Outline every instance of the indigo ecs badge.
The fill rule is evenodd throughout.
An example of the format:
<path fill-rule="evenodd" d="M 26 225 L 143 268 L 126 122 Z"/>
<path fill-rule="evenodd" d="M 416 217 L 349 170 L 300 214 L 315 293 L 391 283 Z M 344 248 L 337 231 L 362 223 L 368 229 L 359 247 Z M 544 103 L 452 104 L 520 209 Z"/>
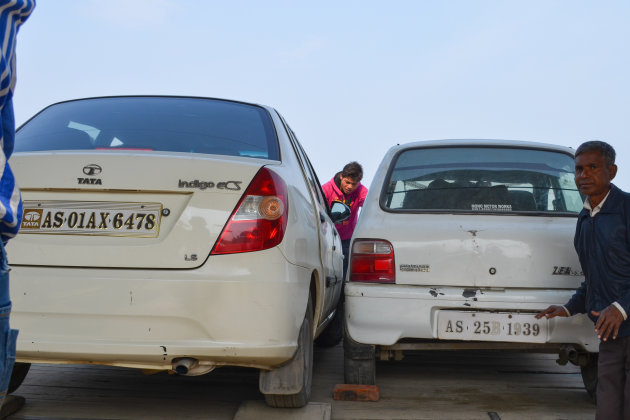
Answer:
<path fill-rule="evenodd" d="M 240 185 L 243 181 L 231 181 L 219 182 L 205 181 L 201 181 L 197 179 L 189 181 L 184 181 L 180 179 L 178 184 L 178 188 L 196 188 L 202 190 L 215 188 L 218 189 L 222 189 L 234 191 L 240 191 L 241 189 Z"/>

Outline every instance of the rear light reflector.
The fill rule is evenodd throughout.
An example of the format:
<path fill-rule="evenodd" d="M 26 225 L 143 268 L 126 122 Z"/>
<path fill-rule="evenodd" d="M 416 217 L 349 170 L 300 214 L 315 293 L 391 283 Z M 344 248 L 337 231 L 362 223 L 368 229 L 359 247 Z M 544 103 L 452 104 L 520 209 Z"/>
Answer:
<path fill-rule="evenodd" d="M 268 169 L 263 167 L 258 172 L 246 190 L 236 207 L 213 249 L 211 255 L 258 251 L 274 247 L 282 241 L 285 232 L 288 216 L 288 200 L 286 183 L 275 173 Z"/>
<path fill-rule="evenodd" d="M 355 282 L 388 283 L 395 283 L 395 265 L 393 248 L 390 242 L 384 240 L 362 239 L 355 239 L 352 246 L 350 274 L 349 280 Z"/>

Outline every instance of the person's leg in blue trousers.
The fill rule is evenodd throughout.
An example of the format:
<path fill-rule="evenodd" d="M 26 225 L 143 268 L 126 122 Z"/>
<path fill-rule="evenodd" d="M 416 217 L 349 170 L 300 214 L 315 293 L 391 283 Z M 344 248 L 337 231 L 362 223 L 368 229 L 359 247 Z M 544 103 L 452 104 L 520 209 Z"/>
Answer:
<path fill-rule="evenodd" d="M 16 342 L 18 331 L 10 328 L 9 320 L 11 309 L 11 304 L 9 290 L 9 267 L 7 261 L 5 249 L 0 240 L 0 337 L 0 408 L 5 400 L 15 359 L 16 351 Z"/>

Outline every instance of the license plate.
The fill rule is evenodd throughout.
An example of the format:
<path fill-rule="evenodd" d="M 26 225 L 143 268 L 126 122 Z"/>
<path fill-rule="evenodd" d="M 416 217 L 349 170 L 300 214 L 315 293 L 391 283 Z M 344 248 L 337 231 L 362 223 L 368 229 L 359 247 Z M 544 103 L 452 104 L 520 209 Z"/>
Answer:
<path fill-rule="evenodd" d="M 438 312 L 438 338 L 443 339 L 475 341 L 529 342 L 538 343 L 543 343 L 547 341 L 547 319 L 535 319 L 533 314 L 476 312 L 468 311 L 453 311 L 443 310 Z"/>
<path fill-rule="evenodd" d="M 57 234 L 91 235 L 96 236 L 115 236 L 154 237 L 158 236 L 162 207 L 161 203 L 107 202 L 72 202 L 50 201 L 23 201 L 23 215 L 20 233 Z"/>

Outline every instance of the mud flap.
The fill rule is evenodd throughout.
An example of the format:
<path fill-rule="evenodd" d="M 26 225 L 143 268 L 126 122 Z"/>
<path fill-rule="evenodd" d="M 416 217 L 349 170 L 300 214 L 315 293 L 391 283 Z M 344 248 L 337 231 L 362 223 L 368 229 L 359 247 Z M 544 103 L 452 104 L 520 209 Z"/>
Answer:
<path fill-rule="evenodd" d="M 260 371 L 259 382 L 259 389 L 262 394 L 272 394 L 289 395 L 299 393 L 302 389 L 304 382 L 304 349 L 298 348 L 295 355 L 288 363 L 270 371 Z"/>

